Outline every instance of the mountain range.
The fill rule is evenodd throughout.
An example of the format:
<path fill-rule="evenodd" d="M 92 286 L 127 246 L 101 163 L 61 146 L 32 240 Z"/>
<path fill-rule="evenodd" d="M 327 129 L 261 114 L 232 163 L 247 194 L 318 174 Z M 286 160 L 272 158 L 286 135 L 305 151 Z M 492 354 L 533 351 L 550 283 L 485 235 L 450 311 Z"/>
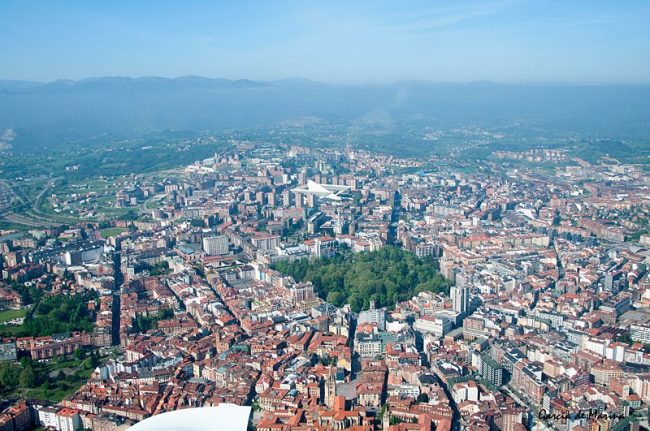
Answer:
<path fill-rule="evenodd" d="M 50 82 L 11 80 L 0 80 L 0 94 L 15 93 L 23 93 L 85 91 L 139 90 L 152 90 L 156 91 L 178 89 L 194 89 L 198 88 L 207 89 L 234 88 L 283 87 L 326 85 L 322 83 L 301 78 L 288 78 L 271 81 L 256 81 L 245 79 L 232 80 L 221 78 L 210 78 L 199 76 L 188 75 L 174 78 L 159 77 L 155 76 L 147 77 L 106 77 L 88 78 L 77 80 L 71 80 L 63 79 Z"/>

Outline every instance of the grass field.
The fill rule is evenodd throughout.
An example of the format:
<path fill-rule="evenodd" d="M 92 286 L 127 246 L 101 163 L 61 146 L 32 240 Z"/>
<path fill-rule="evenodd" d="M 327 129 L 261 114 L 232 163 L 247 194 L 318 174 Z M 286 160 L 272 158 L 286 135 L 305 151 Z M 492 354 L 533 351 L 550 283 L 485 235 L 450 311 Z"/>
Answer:
<path fill-rule="evenodd" d="M 107 238 L 117 236 L 122 233 L 128 231 L 128 229 L 124 228 L 114 227 L 116 228 L 107 228 L 100 230 L 100 233 L 103 238 Z"/>
<path fill-rule="evenodd" d="M 156 209 L 160 207 L 161 205 L 160 201 L 155 199 L 151 199 L 153 200 L 150 200 L 145 203 L 145 208 L 149 210 Z"/>
<path fill-rule="evenodd" d="M 26 310 L 6 310 L 0 311 L 0 323 L 15 319 L 24 317 L 26 314 Z"/>

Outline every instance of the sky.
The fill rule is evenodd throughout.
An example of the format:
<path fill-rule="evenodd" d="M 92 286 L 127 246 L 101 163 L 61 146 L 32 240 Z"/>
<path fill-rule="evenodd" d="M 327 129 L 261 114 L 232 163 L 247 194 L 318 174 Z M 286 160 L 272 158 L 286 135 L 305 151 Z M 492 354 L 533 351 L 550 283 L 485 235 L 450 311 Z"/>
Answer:
<path fill-rule="evenodd" d="M 0 79 L 48 81 L 103 76 L 175 76 L 194 75 L 235 79 L 269 80 L 296 77 L 335 83 L 384 83 L 408 80 L 447 82 L 493 81 L 508 83 L 551 82 L 574 83 L 650 83 L 650 0 L 457 0 L 279 1 L 113 0 L 109 1 L 1 0 L 0 5 Z"/>

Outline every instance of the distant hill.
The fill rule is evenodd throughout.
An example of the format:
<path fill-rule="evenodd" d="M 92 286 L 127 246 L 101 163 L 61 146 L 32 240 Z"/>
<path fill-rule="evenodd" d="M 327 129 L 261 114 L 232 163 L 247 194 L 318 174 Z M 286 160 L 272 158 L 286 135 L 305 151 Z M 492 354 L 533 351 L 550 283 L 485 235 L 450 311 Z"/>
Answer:
<path fill-rule="evenodd" d="M 27 94 L 57 92 L 109 91 L 152 91 L 190 89 L 254 88 L 265 87 L 288 87 L 322 85 L 322 83 L 301 78 L 289 78 L 268 82 L 243 79 L 234 80 L 187 75 L 175 78 L 155 77 L 105 77 L 87 78 L 79 80 L 60 80 L 47 82 L 0 80 L 0 94 Z"/>
<path fill-rule="evenodd" d="M 650 86 L 590 85 L 511 85 L 482 82 L 463 84 L 419 82 L 405 82 L 383 85 L 333 85 L 297 78 L 269 81 L 233 80 L 195 76 L 185 76 L 176 78 L 152 77 L 104 77 L 83 79 L 78 81 L 62 80 L 46 83 L 26 81 L 0 81 L 0 131 L 10 129 L 16 134 L 12 147 L 18 151 L 31 151 L 36 148 L 53 148 L 64 143 L 89 141 L 88 145 L 101 145 L 103 136 L 113 139 L 128 139 L 163 130 L 216 131 L 284 124 L 295 125 L 305 124 L 295 119 L 308 118 L 334 122 L 350 129 L 350 139 L 354 140 L 358 129 L 371 128 L 375 134 L 402 139 L 404 130 L 414 131 L 442 128 L 523 124 L 535 133 L 552 136 L 590 135 L 618 139 L 647 139 L 650 134 Z"/>

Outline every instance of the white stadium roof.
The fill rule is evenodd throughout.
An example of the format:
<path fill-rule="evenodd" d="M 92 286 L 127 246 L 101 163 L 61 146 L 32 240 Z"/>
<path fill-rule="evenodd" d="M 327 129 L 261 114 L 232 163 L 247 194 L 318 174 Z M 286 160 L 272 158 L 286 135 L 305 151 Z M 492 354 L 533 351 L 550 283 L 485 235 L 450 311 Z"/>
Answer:
<path fill-rule="evenodd" d="M 168 412 L 156 415 L 139 422 L 130 428 L 129 431 L 220 431 L 246 431 L 251 411 L 251 406 L 241 406 L 230 404 L 221 404 L 215 407 L 188 408 Z"/>
<path fill-rule="evenodd" d="M 350 186 L 327 184 L 322 184 L 309 180 L 307 184 L 296 188 L 292 189 L 294 193 L 311 194 L 319 197 L 320 199 L 337 201 L 341 201 L 340 193 L 350 190 Z"/>

